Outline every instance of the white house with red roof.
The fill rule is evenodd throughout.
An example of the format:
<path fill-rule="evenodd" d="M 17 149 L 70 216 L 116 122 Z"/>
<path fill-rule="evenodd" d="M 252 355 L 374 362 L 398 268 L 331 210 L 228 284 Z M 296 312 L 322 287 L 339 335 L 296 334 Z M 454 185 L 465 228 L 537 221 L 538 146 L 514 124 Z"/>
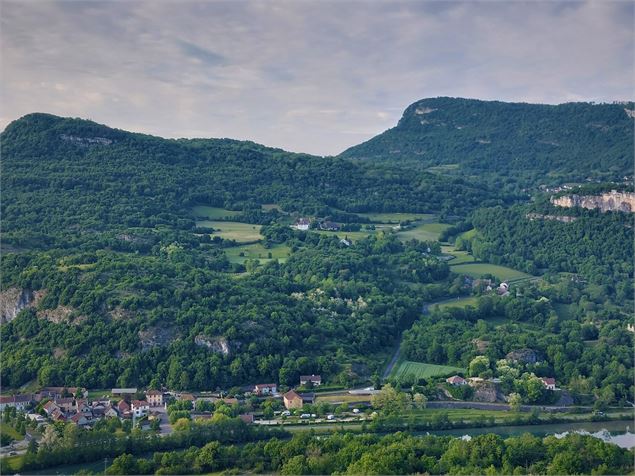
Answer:
<path fill-rule="evenodd" d="M 466 385 L 468 382 L 463 378 L 457 375 L 456 375 L 446 379 L 446 382 L 450 384 L 450 385 L 457 386 Z"/>
<path fill-rule="evenodd" d="M 150 409 L 150 406 L 148 402 L 144 400 L 132 400 L 131 405 L 131 410 L 134 416 L 138 418 L 142 417 L 147 415 Z"/>
<path fill-rule="evenodd" d="M 555 378 L 547 377 L 541 379 L 545 387 L 549 390 L 556 390 L 556 382 Z"/>
<path fill-rule="evenodd" d="M 273 383 L 269 383 L 271 384 L 259 384 L 255 385 L 254 389 L 254 393 L 255 393 L 260 396 L 277 394 L 277 384 Z"/>

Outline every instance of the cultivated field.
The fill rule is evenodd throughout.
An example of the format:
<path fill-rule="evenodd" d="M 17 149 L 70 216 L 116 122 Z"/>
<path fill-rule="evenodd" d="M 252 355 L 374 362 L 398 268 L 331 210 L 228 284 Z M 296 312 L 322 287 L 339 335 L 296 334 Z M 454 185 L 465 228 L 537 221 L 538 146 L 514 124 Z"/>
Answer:
<path fill-rule="evenodd" d="M 414 375 L 416 379 L 450 375 L 459 372 L 465 372 L 465 369 L 456 367 L 422 363 L 410 361 L 402 361 L 394 371 L 392 377 L 399 378 L 410 374 Z"/>
<path fill-rule="evenodd" d="M 453 272 L 463 274 L 474 278 L 478 278 L 486 274 L 490 274 L 503 281 L 513 281 L 532 277 L 528 274 L 503 266 L 486 263 L 467 263 L 450 266 Z M 452 261 L 449 262 L 452 265 Z"/>
<path fill-rule="evenodd" d="M 260 233 L 261 225 L 256 225 L 244 223 L 225 221 L 218 221 L 204 220 L 202 221 L 197 221 L 197 226 L 204 227 L 210 227 L 216 230 L 212 235 L 212 237 L 219 236 L 224 239 L 235 240 L 235 241 L 245 243 L 259 241 L 262 237 Z"/>

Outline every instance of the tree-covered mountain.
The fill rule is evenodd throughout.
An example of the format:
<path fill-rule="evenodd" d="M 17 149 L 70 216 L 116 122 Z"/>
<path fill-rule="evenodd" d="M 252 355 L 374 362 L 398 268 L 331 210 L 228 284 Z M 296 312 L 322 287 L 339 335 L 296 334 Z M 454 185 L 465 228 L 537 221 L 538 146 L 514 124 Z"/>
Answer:
<path fill-rule="evenodd" d="M 618 104 L 569 103 L 558 105 L 525 104 L 442 97 L 417 101 L 406 109 L 397 126 L 361 144 L 344 151 L 339 157 L 361 159 L 378 163 L 396 163 L 424 168 L 437 167 L 437 171 L 462 175 L 492 175 L 522 186 L 570 180 L 599 179 L 622 179 L 624 175 L 631 175 L 633 166 L 633 103 Z"/>
<path fill-rule="evenodd" d="M 314 213 L 318 210 L 336 209 L 351 212 L 380 211 L 398 211 L 439 212 L 451 215 L 461 214 L 483 204 L 499 204 L 503 198 L 498 191 L 462 178 L 446 178 L 423 172 L 416 173 L 400 168 L 355 163 L 339 158 L 326 158 L 290 153 L 252 143 L 225 139 L 170 140 L 113 129 L 90 121 L 58 117 L 46 114 L 31 114 L 11 123 L 2 134 L 3 242 L 19 245 L 46 245 L 60 241 L 59 233 L 94 234 L 113 228 L 167 225 L 190 230 L 194 224 L 190 216 L 190 208 L 196 204 L 214 205 L 237 210 L 260 209 L 260 204 L 275 203 L 290 212 Z"/>

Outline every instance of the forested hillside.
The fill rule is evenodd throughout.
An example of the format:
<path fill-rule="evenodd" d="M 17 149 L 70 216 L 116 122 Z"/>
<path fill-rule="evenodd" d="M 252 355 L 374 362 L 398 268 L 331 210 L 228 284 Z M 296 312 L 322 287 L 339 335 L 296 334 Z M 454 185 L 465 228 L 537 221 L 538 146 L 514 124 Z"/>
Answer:
<path fill-rule="evenodd" d="M 581 181 L 589 177 L 593 179 L 620 179 L 633 173 L 633 118 L 626 113 L 634 108 L 633 103 L 615 104 L 566 103 L 557 106 L 441 97 L 421 100 L 407 107 L 397 126 L 361 144 L 344 151 L 340 156 L 375 162 L 418 166 L 424 169 L 435 167 L 436 173 L 464 175 L 494 176 L 503 182 L 523 186 L 547 183 L 561 183 L 568 180 Z"/>
<path fill-rule="evenodd" d="M 112 129 L 89 121 L 63 118 L 45 114 L 33 114 L 11 123 L 2 134 L 3 242 L 20 246 L 65 246 L 79 238 L 83 241 L 99 238 L 105 230 L 164 225 L 189 231 L 194 225 L 189 209 L 196 204 L 216 205 L 235 210 L 260 209 L 260 204 L 275 203 L 289 212 L 313 213 L 317 210 L 339 209 L 351 212 L 380 211 L 396 211 L 441 212 L 452 215 L 462 214 L 480 205 L 501 203 L 504 198 L 487 187 L 459 178 L 450 179 L 426 173 L 414 173 L 394 167 L 388 168 L 353 163 L 342 159 L 293 154 L 247 142 L 228 140 L 169 140 Z"/>

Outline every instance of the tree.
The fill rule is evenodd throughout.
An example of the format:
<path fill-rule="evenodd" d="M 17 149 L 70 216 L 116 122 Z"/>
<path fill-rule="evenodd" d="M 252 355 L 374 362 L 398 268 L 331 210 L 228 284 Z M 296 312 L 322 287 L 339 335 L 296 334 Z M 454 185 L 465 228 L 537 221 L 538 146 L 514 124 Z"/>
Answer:
<path fill-rule="evenodd" d="M 394 388 L 390 384 L 386 384 L 380 391 L 378 394 L 373 395 L 371 402 L 372 406 L 388 414 L 399 413 L 408 410 L 412 407 L 412 401 L 409 394 L 401 392 Z"/>
<path fill-rule="evenodd" d="M 469 376 L 477 377 L 489 369 L 489 365 L 490 363 L 488 358 L 484 356 L 477 356 L 470 362 L 469 367 Z"/>
<path fill-rule="evenodd" d="M 509 399 L 508 400 L 511 410 L 515 412 L 519 412 L 521 408 L 522 402 L 522 398 L 520 394 L 514 392 L 509 395 Z"/>

